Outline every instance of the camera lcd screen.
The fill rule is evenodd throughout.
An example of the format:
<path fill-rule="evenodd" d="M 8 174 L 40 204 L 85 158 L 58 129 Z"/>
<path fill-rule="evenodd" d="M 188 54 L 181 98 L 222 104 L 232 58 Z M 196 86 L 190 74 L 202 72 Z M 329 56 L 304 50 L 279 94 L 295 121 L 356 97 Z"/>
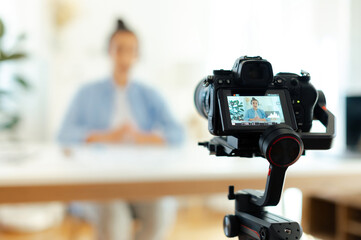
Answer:
<path fill-rule="evenodd" d="M 253 131 L 263 131 L 268 127 L 272 125 L 285 123 L 296 130 L 297 128 L 296 122 L 290 98 L 286 90 L 280 89 L 275 89 L 263 91 L 255 91 L 244 89 L 223 89 L 217 93 L 223 131 L 229 134 Z"/>
<path fill-rule="evenodd" d="M 238 94 L 234 94 L 234 96 L 227 96 L 231 125 L 253 126 L 257 125 L 260 126 L 265 125 L 265 126 L 283 123 L 285 123 L 284 116 L 280 99 L 279 94 L 270 94 L 266 96 L 241 96 Z"/>

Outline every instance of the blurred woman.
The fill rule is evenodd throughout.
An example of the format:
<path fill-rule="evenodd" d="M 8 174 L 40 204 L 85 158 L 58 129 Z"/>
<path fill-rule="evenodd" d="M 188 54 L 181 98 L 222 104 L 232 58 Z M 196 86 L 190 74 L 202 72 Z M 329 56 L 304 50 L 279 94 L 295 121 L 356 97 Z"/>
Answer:
<path fill-rule="evenodd" d="M 139 47 L 137 36 L 119 20 L 117 28 L 110 37 L 108 50 L 112 65 L 112 75 L 103 80 L 86 85 L 79 90 L 70 106 L 60 130 L 58 140 L 64 144 L 89 143 L 105 143 L 116 144 L 120 143 L 135 144 L 180 144 L 183 140 L 183 131 L 179 124 L 174 120 L 161 96 L 153 89 L 130 78 L 130 71 L 138 59 L 138 51 Z M 107 240 L 131 240 L 133 215 L 141 221 L 141 228 L 137 233 L 135 239 L 148 240 L 159 240 L 164 239 L 166 233 L 175 216 L 175 205 L 173 199 L 165 198 L 147 203 L 141 201 L 128 203 L 121 201 L 117 201 L 104 205 L 91 206 L 82 204 L 75 208 L 81 214 L 93 211 L 92 216 L 95 208 L 103 218 L 95 220 L 101 228 L 102 234 Z M 90 211 L 85 210 L 90 208 Z"/>

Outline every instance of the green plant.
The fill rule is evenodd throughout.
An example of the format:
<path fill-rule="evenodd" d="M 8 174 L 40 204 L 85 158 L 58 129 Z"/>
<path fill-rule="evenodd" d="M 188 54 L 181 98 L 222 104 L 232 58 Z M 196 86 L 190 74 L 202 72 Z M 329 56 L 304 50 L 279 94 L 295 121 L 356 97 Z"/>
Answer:
<path fill-rule="evenodd" d="M 243 102 L 238 101 L 240 100 L 236 100 L 232 101 L 232 99 L 229 103 L 229 110 L 231 114 L 231 119 L 234 120 L 243 120 L 244 116 L 243 112 L 244 112 Z"/>
<path fill-rule="evenodd" d="M 20 117 L 19 113 L 6 110 L 6 101 L 15 101 L 15 95 L 16 93 L 12 90 L 6 89 L 0 86 L 0 130 L 9 129 L 14 129 L 20 121 Z M 22 52 L 17 50 L 19 43 L 24 40 L 25 36 L 24 34 L 18 36 L 17 40 L 11 50 L 5 50 L 3 45 L 3 41 L 5 33 L 5 27 L 3 22 L 0 18 L 0 67 L 5 62 L 18 61 L 26 58 L 26 54 Z M 13 81 L 24 90 L 29 90 L 30 86 L 28 82 L 19 74 L 15 74 L 10 81 Z M 4 79 L 0 79 L 0 85 L 3 81 L 7 81 Z"/>

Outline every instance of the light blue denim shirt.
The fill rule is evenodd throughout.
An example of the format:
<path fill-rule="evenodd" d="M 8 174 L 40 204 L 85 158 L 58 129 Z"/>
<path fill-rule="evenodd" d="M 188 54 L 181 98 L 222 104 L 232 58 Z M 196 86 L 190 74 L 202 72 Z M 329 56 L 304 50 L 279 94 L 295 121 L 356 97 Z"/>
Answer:
<path fill-rule="evenodd" d="M 70 105 L 57 137 L 58 141 L 63 144 L 71 144 L 84 143 L 89 134 L 94 131 L 110 129 L 113 114 L 116 90 L 116 87 L 111 77 L 102 81 L 91 83 L 84 86 L 78 91 Z M 168 144 L 178 144 L 182 142 L 184 138 L 184 133 L 182 127 L 178 124 L 170 113 L 166 104 L 159 94 L 153 89 L 138 82 L 131 81 L 127 87 L 127 97 L 130 104 L 129 108 L 138 128 L 145 132 L 157 131 L 161 133 Z"/>
<path fill-rule="evenodd" d="M 255 118 L 256 114 L 255 115 L 255 111 L 252 107 L 250 110 L 249 108 L 246 112 L 244 120 L 246 121 L 250 121 L 248 120 L 251 119 Z M 267 121 L 270 120 L 266 118 L 266 116 L 265 112 L 261 109 L 257 109 L 257 113 L 259 117 L 259 118 L 264 119 L 266 119 Z"/>

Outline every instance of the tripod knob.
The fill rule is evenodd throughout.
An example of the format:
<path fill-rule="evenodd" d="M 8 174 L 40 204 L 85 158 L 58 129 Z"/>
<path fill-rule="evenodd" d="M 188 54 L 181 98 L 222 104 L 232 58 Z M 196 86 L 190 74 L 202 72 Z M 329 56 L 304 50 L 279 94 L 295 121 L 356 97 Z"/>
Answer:
<path fill-rule="evenodd" d="M 238 236 L 240 231 L 240 223 L 238 218 L 234 215 L 227 215 L 224 217 L 223 224 L 224 232 L 227 237 L 230 238 Z"/>
<path fill-rule="evenodd" d="M 273 165 L 280 167 L 287 167 L 291 165 L 297 161 L 302 154 L 304 149 L 304 146 L 302 141 L 298 134 L 289 126 L 285 124 L 279 124 L 268 127 L 261 136 L 259 140 L 259 146 L 262 153 L 267 160 Z"/>

